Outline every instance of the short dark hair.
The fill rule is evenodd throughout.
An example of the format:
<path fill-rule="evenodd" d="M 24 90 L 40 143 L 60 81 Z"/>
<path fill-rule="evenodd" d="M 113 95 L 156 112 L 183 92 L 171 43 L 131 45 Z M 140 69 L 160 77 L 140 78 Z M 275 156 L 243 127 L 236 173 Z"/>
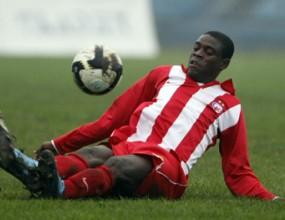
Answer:
<path fill-rule="evenodd" d="M 221 43 L 223 48 L 222 49 L 222 56 L 223 58 L 227 58 L 231 59 L 233 55 L 234 51 L 234 44 L 231 38 L 225 34 L 219 31 L 209 31 L 203 34 L 205 35 L 209 35 L 216 39 Z"/>

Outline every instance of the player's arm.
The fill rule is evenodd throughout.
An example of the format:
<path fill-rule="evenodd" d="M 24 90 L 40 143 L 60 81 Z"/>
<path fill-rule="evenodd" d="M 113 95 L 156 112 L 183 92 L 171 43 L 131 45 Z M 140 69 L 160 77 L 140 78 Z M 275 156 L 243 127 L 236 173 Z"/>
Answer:
<path fill-rule="evenodd" d="M 101 141 L 110 136 L 114 129 L 127 124 L 129 120 L 131 115 L 140 103 L 145 101 L 149 101 L 153 98 L 156 93 L 156 84 L 157 84 L 155 75 L 156 75 L 158 70 L 153 70 L 148 74 L 132 86 L 114 101 L 112 104 L 99 119 L 93 122 L 88 123 L 77 128 L 52 140 L 52 142 L 44 143 L 46 147 L 47 146 L 54 148 L 56 152 L 61 154 L 73 151 L 78 149 L 84 146 Z"/>
<path fill-rule="evenodd" d="M 254 197 L 265 200 L 273 200 L 277 197 L 263 186 L 258 179 L 250 166 L 248 154 L 248 150 L 246 133 L 246 129 L 244 117 L 243 112 L 240 110 L 237 115 L 228 117 L 237 117 L 235 125 L 221 132 L 220 139 L 220 153 L 222 157 L 222 166 L 225 180 L 226 184 L 232 193 L 237 196 L 243 196 Z M 234 118 L 229 120 L 235 120 Z"/>

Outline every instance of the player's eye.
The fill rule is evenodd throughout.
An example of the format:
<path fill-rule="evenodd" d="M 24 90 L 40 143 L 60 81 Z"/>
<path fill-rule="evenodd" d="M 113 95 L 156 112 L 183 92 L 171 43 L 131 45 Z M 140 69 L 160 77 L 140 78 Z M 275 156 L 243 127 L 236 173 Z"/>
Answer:
<path fill-rule="evenodd" d="M 215 55 L 215 50 L 211 48 L 206 48 L 205 53 L 206 51 L 206 54 L 210 56 Z"/>
<path fill-rule="evenodd" d="M 193 47 L 193 51 L 196 51 L 200 49 L 200 44 L 199 43 L 195 43 Z"/>

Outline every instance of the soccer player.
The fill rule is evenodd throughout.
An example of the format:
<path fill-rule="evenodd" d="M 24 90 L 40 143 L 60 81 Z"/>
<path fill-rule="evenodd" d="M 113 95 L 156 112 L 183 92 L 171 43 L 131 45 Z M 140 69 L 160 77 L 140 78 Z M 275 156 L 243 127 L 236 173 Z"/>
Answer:
<path fill-rule="evenodd" d="M 226 184 L 232 193 L 237 196 L 255 197 L 264 200 L 275 200 L 279 197 L 266 189 L 260 182 L 250 167 L 248 156 L 246 130 L 243 112 L 231 80 L 220 83 L 216 79 L 223 70 L 228 67 L 234 51 L 234 45 L 231 39 L 223 33 L 216 31 L 210 31 L 201 35 L 195 42 L 186 69 L 183 65 L 161 66 L 152 70 L 120 96 L 114 102 L 98 120 L 79 127 L 48 142 L 43 143 L 37 153 L 37 160 L 30 158 L 14 147 L 8 130 L 1 118 L 0 135 L 0 166 L 23 182 L 32 193 L 42 196 L 68 198 L 75 198 L 114 195 L 137 196 L 162 196 L 169 199 L 176 199 L 182 196 L 187 186 L 187 180 L 193 166 L 209 147 L 215 145 L 219 140 L 219 148 L 222 160 L 222 168 Z"/>

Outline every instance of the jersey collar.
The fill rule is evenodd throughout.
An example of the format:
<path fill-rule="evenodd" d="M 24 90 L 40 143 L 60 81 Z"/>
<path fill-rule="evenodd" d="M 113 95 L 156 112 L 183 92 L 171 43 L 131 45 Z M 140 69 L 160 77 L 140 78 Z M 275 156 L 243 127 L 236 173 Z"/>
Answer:
<path fill-rule="evenodd" d="M 235 95 L 235 90 L 232 79 L 225 80 L 224 82 L 220 83 L 220 82 L 216 80 L 206 83 L 199 83 L 195 81 L 190 77 L 187 78 L 193 83 L 194 83 L 198 86 L 204 88 L 215 85 L 220 84 L 221 88 L 233 95 Z M 184 73 L 187 74 L 188 70 L 182 63 L 181 66 L 181 67 Z"/>

